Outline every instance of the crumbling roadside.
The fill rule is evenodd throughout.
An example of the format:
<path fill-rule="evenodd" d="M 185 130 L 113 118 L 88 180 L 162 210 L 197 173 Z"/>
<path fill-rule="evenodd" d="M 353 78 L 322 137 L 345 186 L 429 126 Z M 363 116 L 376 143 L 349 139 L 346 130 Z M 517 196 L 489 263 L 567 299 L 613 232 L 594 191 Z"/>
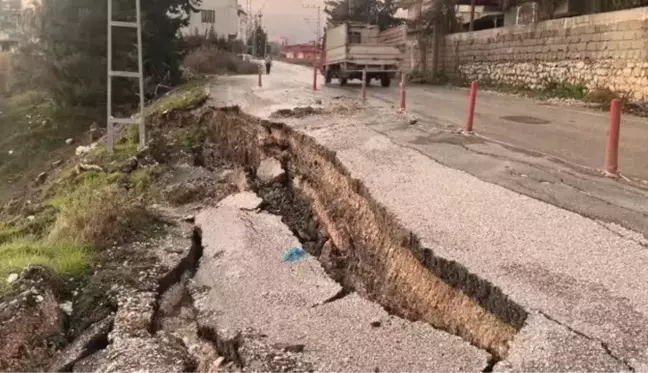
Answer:
<path fill-rule="evenodd" d="M 154 159 L 172 159 L 170 170 L 159 178 L 166 183 L 186 183 L 187 188 L 163 188 L 159 194 L 176 205 L 158 208 L 168 227 L 164 235 L 141 246 L 120 246 L 116 251 L 106 251 L 108 258 L 94 274 L 125 267 L 122 272 L 113 272 L 112 282 L 124 274 L 124 281 L 95 299 L 107 300 L 108 313 L 78 327 L 79 337 L 57 354 L 50 369 L 60 371 L 133 371 L 137 370 L 202 371 L 421 370 L 473 371 L 521 367 L 519 338 L 531 326 L 544 324 L 530 322 L 526 310 L 508 298 L 502 291 L 455 262 L 444 259 L 422 245 L 414 234 L 400 225 L 341 164 L 335 154 L 304 135 L 282 124 L 263 121 L 246 115 L 235 108 L 204 108 L 192 113 L 171 111 L 157 118 L 161 134 L 176 133 L 173 128 L 195 128 L 178 149 L 174 138 L 155 136 L 148 150 Z M 309 253 L 294 262 L 281 259 L 288 249 L 301 247 Z M 192 227 L 194 209 L 207 198 L 214 205 L 195 216 L 198 228 Z M 601 346 L 586 345 L 581 354 L 598 353 Z M 207 193 L 196 193 L 190 185 L 208 186 Z M 596 367 L 618 368 L 608 358 Z M 552 335 L 554 326 L 551 322 L 546 335 Z M 565 341 L 575 334 L 566 329 Z M 583 367 L 578 359 L 574 367 Z"/>
<path fill-rule="evenodd" d="M 37 244 L 24 245 L 25 250 L 46 248 L 60 237 L 93 242 L 86 249 L 92 264 L 73 277 L 63 273 L 54 273 L 43 267 L 33 266 L 9 276 L 11 289 L 0 297 L 0 340 L 8 346 L 0 355 L 1 370 L 102 371 L 124 371 L 145 369 L 187 371 L 211 362 L 199 360 L 196 356 L 211 356 L 214 361 L 218 359 L 218 354 L 194 354 L 192 339 L 183 340 L 175 330 L 158 327 L 159 319 L 166 315 L 160 307 L 162 295 L 194 266 L 200 255 L 200 245 L 193 245 L 192 209 L 209 200 L 217 201 L 236 189 L 236 172 L 229 164 L 211 159 L 209 168 L 202 167 L 204 157 L 210 157 L 199 128 L 188 122 L 174 122 L 175 112 L 191 109 L 197 98 L 201 104 L 207 96 L 192 94 L 190 98 L 181 92 L 179 105 L 172 96 L 159 104 L 160 110 L 150 110 L 154 124 L 149 148 L 138 152 L 133 131 L 120 131 L 114 155 L 108 154 L 100 141 L 87 146 L 80 146 L 75 158 L 57 162 L 47 176 L 34 181 L 36 188 L 2 209 L 3 214 L 17 217 L 11 221 L 32 222 L 25 227 L 9 225 L 9 235 L 1 237 L 0 243 L 24 232 L 36 233 Z M 77 258 L 60 258 L 52 251 L 53 263 Z"/>

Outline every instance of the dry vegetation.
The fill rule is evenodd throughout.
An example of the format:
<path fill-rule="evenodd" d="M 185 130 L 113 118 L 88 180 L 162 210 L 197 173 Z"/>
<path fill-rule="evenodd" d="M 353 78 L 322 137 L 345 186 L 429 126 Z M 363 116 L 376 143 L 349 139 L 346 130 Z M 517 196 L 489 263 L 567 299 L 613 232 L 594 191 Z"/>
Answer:
<path fill-rule="evenodd" d="M 29 264 L 40 264 L 51 268 L 57 273 L 76 277 L 85 273 L 100 250 L 115 245 L 133 241 L 151 234 L 159 222 L 155 213 L 147 208 L 160 197 L 159 188 L 156 183 L 168 168 L 150 158 L 147 151 L 137 150 L 137 132 L 129 130 L 124 132 L 112 155 L 99 143 L 89 154 L 71 158 L 60 166 L 49 171 L 47 181 L 42 185 L 36 186 L 34 182 L 28 193 L 0 208 L 0 295 L 10 289 L 7 279 L 10 274 L 19 272 Z M 155 115 L 174 110 L 190 109 L 204 102 L 208 94 L 203 84 L 195 82 L 178 88 L 148 108 L 147 115 Z M 133 170 L 126 170 L 123 165 L 136 159 L 143 165 Z M 84 169 L 81 164 L 92 164 L 92 168 Z"/>
<path fill-rule="evenodd" d="M 233 74 L 256 74 L 258 71 L 258 65 L 254 63 L 242 60 L 236 54 L 213 47 L 206 46 L 194 50 L 188 54 L 183 64 L 192 71 L 201 74 L 216 74 L 220 75 Z"/>
<path fill-rule="evenodd" d="M 189 51 L 184 60 L 184 64 L 185 68 L 194 73 L 201 74 L 213 74 L 217 75 L 240 74 L 256 74 L 259 68 L 257 64 L 241 59 L 238 55 L 244 53 L 247 47 L 239 40 L 229 41 L 224 38 L 220 38 L 212 32 L 205 35 L 196 34 L 185 37 L 185 42 L 188 46 Z"/>

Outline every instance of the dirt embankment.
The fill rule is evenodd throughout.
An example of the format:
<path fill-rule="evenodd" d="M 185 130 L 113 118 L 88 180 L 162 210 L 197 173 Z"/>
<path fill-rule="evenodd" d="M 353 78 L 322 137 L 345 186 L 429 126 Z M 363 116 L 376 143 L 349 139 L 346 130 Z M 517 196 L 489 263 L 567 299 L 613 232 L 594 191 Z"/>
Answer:
<path fill-rule="evenodd" d="M 265 121 L 243 114 L 236 108 L 203 108 L 192 111 L 169 111 L 153 119 L 153 138 L 148 150 L 153 158 L 174 159 L 169 172 L 158 181 L 166 187 L 160 192 L 167 197 L 177 196 L 169 185 L 183 185 L 178 190 L 185 190 L 197 185 L 214 184 L 205 196 L 193 192 L 175 202 L 186 211 L 220 199 L 237 190 L 253 189 L 263 200 L 262 209 L 280 216 L 309 253 L 318 258 L 330 276 L 342 285 L 343 290 L 327 301 L 331 303 L 353 292 L 378 303 L 392 314 L 414 321 L 422 321 L 460 337 L 493 355 L 490 367 L 506 356 L 510 343 L 525 321 L 527 313 L 491 284 L 470 273 L 459 264 L 436 256 L 431 250 L 422 246 L 415 235 L 401 226 L 391 214 L 375 201 L 361 182 L 353 178 L 333 153 L 306 136 L 280 123 Z M 56 334 L 65 339 L 57 345 L 44 344 L 49 350 L 36 365 L 24 365 L 59 371 L 133 370 L 208 371 L 245 371 L 245 361 L 239 357 L 237 338 L 228 340 L 202 327 L 197 319 L 189 284 L 202 254 L 200 230 L 187 234 L 193 218 L 178 215 L 181 229 L 170 229 L 164 237 L 138 246 L 128 245 L 106 251 L 101 263 L 93 293 L 84 295 L 81 302 L 75 302 L 73 318 L 56 319 Z M 286 174 L 271 183 L 260 182 L 258 170 L 263 159 L 278 159 Z M 263 361 L 277 353 L 262 346 L 253 354 Z M 181 150 L 179 160 L 168 152 L 172 149 Z M 183 136 L 163 136 L 180 129 Z M 47 296 L 40 296 L 49 304 L 58 309 L 56 301 L 49 302 Z M 46 330 L 41 335 L 53 334 Z"/>

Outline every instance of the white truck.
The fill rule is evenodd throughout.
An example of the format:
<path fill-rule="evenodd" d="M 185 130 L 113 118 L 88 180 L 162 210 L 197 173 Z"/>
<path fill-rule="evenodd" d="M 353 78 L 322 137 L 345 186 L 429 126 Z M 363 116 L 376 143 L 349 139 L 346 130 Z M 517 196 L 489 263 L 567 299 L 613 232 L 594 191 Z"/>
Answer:
<path fill-rule="evenodd" d="M 377 26 L 346 22 L 336 27 L 327 29 L 325 35 L 325 48 L 322 60 L 321 70 L 327 84 L 334 79 L 338 79 L 341 85 L 346 85 L 349 79 L 362 79 L 363 72 L 366 68 L 367 85 L 373 79 L 380 80 L 382 87 L 389 87 L 401 65 L 404 53 L 397 45 L 392 45 L 380 42 L 384 39 L 381 34 L 391 32 L 387 29 L 381 33 Z"/>

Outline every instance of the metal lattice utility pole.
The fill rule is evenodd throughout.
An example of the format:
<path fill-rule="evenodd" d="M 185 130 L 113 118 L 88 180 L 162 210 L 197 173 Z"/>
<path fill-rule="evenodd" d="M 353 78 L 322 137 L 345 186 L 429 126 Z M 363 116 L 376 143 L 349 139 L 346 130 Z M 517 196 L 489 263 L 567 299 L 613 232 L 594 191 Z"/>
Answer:
<path fill-rule="evenodd" d="M 108 30 L 107 47 L 108 51 L 107 74 L 107 138 L 109 151 L 113 152 L 115 139 L 114 128 L 115 124 L 139 125 L 139 147 L 143 149 L 146 145 L 146 134 L 144 112 L 144 84 L 143 61 L 141 20 L 141 0 L 135 0 L 136 10 L 136 22 L 113 21 L 113 7 L 112 0 L 108 0 Z M 135 29 L 137 33 L 138 65 L 138 72 L 126 71 L 116 71 L 112 69 L 113 47 L 113 27 L 118 27 Z M 134 118 L 115 118 L 112 114 L 112 77 L 135 78 L 139 80 L 139 111 Z"/>
<path fill-rule="evenodd" d="M 261 10 L 259 10 L 259 25 L 258 29 L 263 30 L 263 14 L 261 14 Z M 262 51 L 265 52 L 265 48 L 261 49 L 259 49 L 260 45 L 257 45 L 263 40 L 259 40 L 259 36 L 257 35 L 256 44 L 257 44 L 256 48 L 258 53 Z M 254 35 L 258 34 L 256 28 L 254 31 Z M 261 54 L 261 57 L 265 57 L 265 54 Z"/>
<path fill-rule="evenodd" d="M 474 31 L 475 13 L 476 4 L 475 0 L 471 0 L 470 9 L 470 16 L 469 31 Z"/>
<path fill-rule="evenodd" d="M 319 4 L 303 4 L 301 5 L 305 8 L 316 9 L 317 14 L 316 25 L 317 29 L 316 31 L 317 45 L 319 45 L 321 37 L 321 5 Z"/>
<path fill-rule="evenodd" d="M 257 29 L 258 25 L 257 20 L 258 20 L 257 15 L 254 15 L 254 19 L 252 31 L 252 48 L 253 46 L 252 54 L 254 58 L 258 57 L 257 54 Z"/>
<path fill-rule="evenodd" d="M 250 31 L 251 29 L 252 31 L 252 0 L 246 0 L 246 32 L 245 39 L 246 49 L 246 53 L 251 53 L 250 48 L 249 41 L 251 36 Z"/>

